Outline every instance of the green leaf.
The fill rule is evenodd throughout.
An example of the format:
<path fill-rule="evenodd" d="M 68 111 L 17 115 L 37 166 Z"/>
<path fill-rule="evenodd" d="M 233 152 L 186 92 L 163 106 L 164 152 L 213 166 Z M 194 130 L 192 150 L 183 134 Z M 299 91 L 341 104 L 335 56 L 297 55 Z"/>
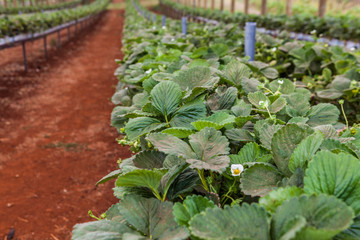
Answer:
<path fill-rule="evenodd" d="M 163 163 L 166 157 L 166 155 L 164 153 L 156 151 L 150 150 L 145 150 L 135 155 L 133 162 L 135 167 L 143 169 L 147 169 L 151 170 L 155 168 L 161 168 L 163 167 Z"/>
<path fill-rule="evenodd" d="M 229 129 L 225 131 L 225 134 L 230 140 L 244 142 L 250 142 L 255 140 L 252 134 L 247 130 L 243 129 L 233 128 L 234 129 Z"/>
<path fill-rule="evenodd" d="M 229 88 L 221 86 L 217 88 L 215 93 L 210 96 L 207 101 L 207 104 L 212 111 L 224 110 L 225 109 L 230 109 L 234 104 L 237 99 L 238 90 L 237 89 L 233 87 L 229 87 Z"/>
<path fill-rule="evenodd" d="M 296 93 L 292 93 L 289 95 L 284 96 L 286 99 L 287 103 L 286 110 L 287 114 L 291 117 L 300 117 L 307 116 L 305 115 L 309 112 L 310 106 L 310 104 L 308 100 L 303 94 L 295 92 Z"/>
<path fill-rule="evenodd" d="M 360 214 L 360 160 L 349 154 L 344 153 L 336 154 L 326 151 L 318 152 L 309 164 L 308 168 L 305 173 L 304 185 L 304 189 L 306 193 L 310 194 L 314 193 L 319 194 L 324 193 L 329 195 L 333 195 L 343 200 L 347 204 L 353 208 L 356 215 Z"/>
<path fill-rule="evenodd" d="M 193 128 L 192 127 L 191 123 L 198 120 L 206 117 L 206 105 L 201 101 L 196 101 L 189 103 L 182 106 L 175 112 L 169 124 L 173 127 Z"/>
<path fill-rule="evenodd" d="M 169 189 L 175 178 L 185 170 L 188 166 L 188 165 L 184 163 L 184 164 L 173 166 L 162 178 L 160 184 L 161 191 L 163 194 L 163 200 L 165 200 Z"/>
<path fill-rule="evenodd" d="M 115 170 L 111 172 L 105 176 L 96 183 L 96 186 L 100 184 L 104 183 L 119 176 L 122 172 L 122 170 L 120 169 L 116 169 L 118 170 Z"/>
<path fill-rule="evenodd" d="M 266 78 L 271 79 L 276 79 L 279 75 L 278 71 L 275 68 L 269 67 L 265 68 L 260 70 L 260 71 Z"/>
<path fill-rule="evenodd" d="M 242 164 L 248 162 L 257 162 L 258 158 L 259 159 L 268 153 L 267 151 L 262 148 L 257 144 L 255 142 L 252 142 L 248 143 L 243 147 L 241 149 L 238 153 L 238 157 L 236 159 L 239 161 L 231 161 L 231 164 Z"/>
<path fill-rule="evenodd" d="M 248 104 L 246 103 L 242 100 L 240 100 L 237 104 L 232 107 L 231 110 L 234 114 L 235 116 L 240 117 L 246 117 L 250 115 L 252 108 L 251 104 Z"/>
<path fill-rule="evenodd" d="M 216 112 L 216 113 L 208 117 L 203 119 L 204 120 L 199 120 L 191 123 L 198 131 L 203 129 L 207 127 L 211 127 L 217 130 L 218 130 L 226 126 L 226 125 L 233 124 L 235 121 L 235 116 L 229 114 L 225 112 Z"/>
<path fill-rule="evenodd" d="M 165 126 L 167 124 L 162 123 L 158 120 L 154 118 L 146 117 L 137 117 L 139 118 L 130 119 L 128 123 L 126 124 L 125 128 L 125 132 L 129 140 L 135 140 L 139 137 L 146 134 L 150 133 L 150 132 L 161 128 Z"/>
<path fill-rule="evenodd" d="M 261 129 L 259 132 L 259 137 L 260 141 L 267 149 L 271 149 L 271 145 L 273 136 L 278 130 L 282 128 L 282 126 L 280 125 L 272 125 L 265 123 L 261 128 Z"/>
<path fill-rule="evenodd" d="M 186 239 L 189 235 L 186 229 L 178 225 L 175 221 L 172 214 L 172 203 L 168 202 L 161 202 L 160 200 L 152 198 L 143 198 L 138 196 L 132 195 L 127 195 L 120 201 L 119 210 L 121 214 L 125 219 L 128 224 L 129 224 L 143 235 L 150 239 L 157 239 L 161 240 L 170 239 L 178 239 L 176 240 Z"/>
<path fill-rule="evenodd" d="M 303 140 L 300 143 L 295 149 L 289 161 L 289 170 L 294 173 L 296 168 L 300 168 L 304 170 L 306 169 L 307 165 L 320 147 L 324 139 L 323 135 L 320 131 L 316 131 L 315 133 L 307 137 Z"/>
<path fill-rule="evenodd" d="M 248 195 L 255 196 L 264 196 L 268 194 L 275 187 L 276 187 L 278 182 L 282 180 L 282 175 L 276 168 L 272 166 L 267 164 L 258 163 L 245 170 L 242 174 L 241 183 L 240 187 L 243 192 Z"/>
<path fill-rule="evenodd" d="M 196 158 L 195 154 L 187 143 L 183 141 L 178 138 L 168 134 L 160 133 L 152 133 L 154 134 L 150 134 L 147 138 L 156 148 L 165 153 L 183 157 L 187 159 L 190 158 Z"/>
<path fill-rule="evenodd" d="M 302 188 L 295 187 L 293 186 L 294 187 L 279 188 L 270 192 L 269 193 L 269 194 L 265 196 L 260 198 L 259 203 L 262 206 L 268 211 L 272 213 L 275 213 L 276 209 L 281 205 L 282 205 L 284 201 L 288 200 L 294 197 L 299 196 L 304 192 Z"/>
<path fill-rule="evenodd" d="M 101 221 L 87 222 L 89 223 L 76 224 L 73 231 L 72 236 L 72 240 L 117 240 L 122 239 L 122 234 L 127 232 L 131 233 L 136 232 L 123 223 L 115 221 L 105 220 L 99 220 Z"/>
<path fill-rule="evenodd" d="M 290 158 L 298 144 L 305 138 L 312 133 L 310 129 L 306 129 L 302 128 L 295 124 L 288 124 L 276 132 L 273 136 L 271 146 L 274 158 L 274 161 L 279 170 L 286 176 L 291 176 L 292 174 L 288 167 Z"/>
<path fill-rule="evenodd" d="M 360 216 L 357 216 L 354 220 L 354 222 L 350 227 L 339 234 L 335 236 L 334 240 L 356 240 L 360 239 Z"/>
<path fill-rule="evenodd" d="M 276 212 L 273 216 L 271 227 L 272 239 L 288 239 L 307 240 L 311 239 L 322 240 L 326 240 L 330 239 L 343 230 L 349 227 L 352 222 L 353 215 L 353 211 L 340 200 L 332 196 L 321 195 L 319 196 L 310 196 L 304 195 L 299 197 L 295 197 L 285 202 L 277 208 Z M 292 236 L 296 234 L 296 236 L 292 238 L 287 238 L 284 236 Z M 307 224 L 302 224 L 304 219 Z"/>
<path fill-rule="evenodd" d="M 188 226 L 191 219 L 198 214 L 204 211 L 208 208 L 213 208 L 217 206 L 211 201 L 209 199 L 199 195 L 193 195 L 191 196 L 187 196 L 183 203 L 182 204 L 178 202 L 174 204 L 173 209 L 173 214 L 175 218 L 175 220 L 179 225 Z"/>
<path fill-rule="evenodd" d="M 182 91 L 186 91 L 186 96 L 184 97 L 189 97 L 194 94 L 197 95 L 201 94 L 204 91 L 209 88 L 213 88 L 214 85 L 218 82 L 219 78 L 217 77 L 213 77 L 210 69 L 206 67 L 195 67 L 187 70 L 183 70 L 179 72 L 179 74 L 175 77 L 174 77 L 173 81 L 179 84 L 182 90 Z"/>
<path fill-rule="evenodd" d="M 163 81 L 165 82 L 161 82 L 154 87 L 150 94 L 151 98 L 152 105 L 166 117 L 173 113 L 176 110 L 180 103 L 182 98 L 182 93 L 181 89 L 179 85 L 171 81 Z"/>
<path fill-rule="evenodd" d="M 272 113 L 276 113 L 278 112 L 286 106 L 286 100 L 284 98 L 280 97 L 274 101 L 269 107 L 269 111 Z"/>
<path fill-rule="evenodd" d="M 224 77 L 228 83 L 239 88 L 241 85 L 242 80 L 245 78 L 249 78 L 250 76 L 250 69 L 246 65 L 241 62 L 237 60 L 232 60 L 226 65 L 223 72 L 222 73 L 222 77 Z"/>
<path fill-rule="evenodd" d="M 308 125 L 312 126 L 316 126 L 336 123 L 339 117 L 340 112 L 336 106 L 328 103 L 321 103 L 312 107 L 311 108 L 307 116 L 309 119 L 307 123 Z"/>
<path fill-rule="evenodd" d="M 215 240 L 238 239 L 246 239 L 269 240 L 269 227 L 266 210 L 256 204 L 249 205 L 245 203 L 241 206 L 230 207 L 226 205 L 224 209 L 218 208 L 209 208 L 205 211 L 197 215 L 191 219 L 189 228 L 194 236 L 204 239 Z"/>
<path fill-rule="evenodd" d="M 219 57 L 225 56 L 228 53 L 229 49 L 227 45 L 226 44 L 218 43 L 217 43 L 212 45 L 211 44 L 210 49 Z"/>
<path fill-rule="evenodd" d="M 284 78 L 280 78 L 273 81 L 269 84 L 269 87 L 271 91 L 275 92 L 279 90 L 280 93 L 285 94 L 289 94 L 293 93 L 295 89 L 295 85 L 294 82 L 293 82 L 288 79 Z M 282 84 L 279 83 L 283 82 L 282 83 Z"/>
<path fill-rule="evenodd" d="M 179 127 L 171 127 L 173 128 L 168 128 L 162 131 L 162 133 L 165 133 L 174 136 L 178 138 L 186 138 L 190 135 L 194 133 L 195 133 L 195 131 L 191 129 Z"/>
<path fill-rule="evenodd" d="M 146 187 L 150 189 L 156 194 L 157 190 L 160 185 L 161 178 L 164 176 L 167 171 L 167 169 L 157 170 L 138 169 L 119 176 L 118 178 L 115 185 L 118 187 Z"/>
<path fill-rule="evenodd" d="M 196 158 L 190 159 L 186 159 L 186 162 L 189 163 L 191 168 L 206 169 L 220 172 L 229 165 L 230 160 L 228 155 L 230 150 L 229 143 L 226 137 L 222 136 L 221 132 L 216 130 L 212 128 L 206 128 L 201 130 L 201 131 L 189 136 L 189 142 L 196 155 Z"/>
<path fill-rule="evenodd" d="M 254 118 L 254 116 L 241 117 L 240 115 L 240 117 L 236 117 L 235 120 L 235 124 L 236 122 L 237 127 L 242 128 L 246 123 Z"/>
<path fill-rule="evenodd" d="M 261 108 L 259 103 L 262 101 L 265 102 L 267 101 L 270 105 L 270 101 L 266 95 L 265 97 L 265 94 L 259 91 L 253 93 L 249 93 L 248 95 L 248 99 L 250 102 L 251 103 L 257 108 Z"/>

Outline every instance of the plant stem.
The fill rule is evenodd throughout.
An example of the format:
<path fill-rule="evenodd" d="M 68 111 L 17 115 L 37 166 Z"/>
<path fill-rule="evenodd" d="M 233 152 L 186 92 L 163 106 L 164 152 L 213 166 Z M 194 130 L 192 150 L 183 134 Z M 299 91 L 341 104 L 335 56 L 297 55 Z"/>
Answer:
<path fill-rule="evenodd" d="M 341 105 L 341 107 L 342 113 L 344 117 L 346 125 L 346 129 L 350 128 L 348 126 L 348 122 L 347 117 L 344 110 L 343 103 L 339 105 Z"/>
<path fill-rule="evenodd" d="M 203 171 L 204 170 L 201 170 L 197 169 L 198 173 L 204 188 L 207 192 L 211 192 L 209 190 L 209 186 L 208 188 L 207 183 L 204 176 Z"/>

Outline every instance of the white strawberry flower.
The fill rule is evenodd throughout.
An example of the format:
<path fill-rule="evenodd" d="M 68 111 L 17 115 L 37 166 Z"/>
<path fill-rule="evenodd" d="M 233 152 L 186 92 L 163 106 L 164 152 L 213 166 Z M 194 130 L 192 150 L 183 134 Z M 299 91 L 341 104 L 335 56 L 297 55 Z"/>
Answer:
<path fill-rule="evenodd" d="M 274 52 L 278 49 L 275 47 L 270 50 L 273 52 Z"/>
<path fill-rule="evenodd" d="M 278 82 L 277 80 L 278 84 L 282 85 L 284 82 L 284 80 L 278 80 Z"/>
<path fill-rule="evenodd" d="M 232 176 L 240 176 L 241 172 L 245 169 L 244 168 L 242 164 L 232 164 L 231 166 L 231 170 Z"/>
<path fill-rule="evenodd" d="M 145 72 L 147 74 L 151 73 L 152 69 L 150 69 Z"/>
<path fill-rule="evenodd" d="M 269 106 L 269 102 L 267 100 L 265 101 L 259 101 L 259 103 L 260 107 L 265 109 L 266 108 Z"/>

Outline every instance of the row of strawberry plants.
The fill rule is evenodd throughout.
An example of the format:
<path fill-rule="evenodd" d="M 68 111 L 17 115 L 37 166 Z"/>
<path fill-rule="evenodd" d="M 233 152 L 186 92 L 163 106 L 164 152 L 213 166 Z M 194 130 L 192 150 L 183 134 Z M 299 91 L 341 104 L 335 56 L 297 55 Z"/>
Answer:
<path fill-rule="evenodd" d="M 243 56 L 243 32 L 233 25 L 212 26 L 189 23 L 188 30 L 190 34 L 182 36 L 179 21 L 167 20 L 165 29 L 144 21 L 128 0 L 126 10 L 126 21 L 123 39 L 123 48 L 125 56 L 116 72 L 120 81 L 112 100 L 117 105 L 112 114 L 112 125 L 126 136 L 118 142 L 130 146 L 135 155 L 119 162 L 119 168 L 100 180 L 98 184 L 116 178 L 114 193 L 120 200 L 94 222 L 79 224 L 74 227 L 73 239 L 306 239 L 358 239 L 360 219 L 360 128 L 356 124 L 350 127 L 338 122 L 340 111 L 338 107 L 328 102 L 321 102 L 310 85 L 298 81 L 306 77 L 315 78 L 310 66 L 299 78 L 297 68 L 302 66 L 293 51 L 314 49 L 315 53 L 324 52 L 324 60 L 334 58 L 342 50 L 341 59 L 355 56 L 340 49 L 317 45 L 310 46 L 292 41 L 274 49 L 266 35 L 258 35 L 256 62 L 248 62 Z M 260 61 L 265 58 L 267 62 L 275 61 L 276 52 L 281 50 L 282 58 L 289 58 L 285 71 Z M 335 82 L 331 69 L 335 63 L 328 63 L 324 75 Z M 334 74 L 340 74 L 339 69 L 333 67 Z"/>
<path fill-rule="evenodd" d="M 87 16 L 98 13 L 105 9 L 105 8 L 111 0 L 97 0 L 91 4 L 83 6 L 78 7 L 73 9 L 67 9 L 54 12 L 46 13 L 39 13 L 30 15 L 26 15 L 13 17 L 7 16 L 0 18 L 0 38 L 7 37 L 15 36 L 21 34 L 26 34 L 40 32 L 64 23 L 72 21 Z"/>
<path fill-rule="evenodd" d="M 8 7 L 4 7 L 0 6 L 0 14 L 19 14 L 19 12 L 24 13 L 31 13 L 43 11 L 53 10 L 57 10 L 66 8 L 70 8 L 80 4 L 81 0 L 75 0 L 73 1 L 68 2 L 64 2 L 48 5 L 36 5 L 32 6 Z"/>
<path fill-rule="evenodd" d="M 291 16 L 266 14 L 268 15 L 246 14 L 239 12 L 233 14 L 227 11 L 216 10 L 197 8 L 186 6 L 170 0 L 160 0 L 163 4 L 170 6 L 187 14 L 215 19 L 219 21 L 224 21 L 230 23 L 235 23 L 244 26 L 246 22 L 256 22 L 259 27 L 275 30 L 285 30 L 293 32 L 304 33 L 309 34 L 315 30 L 316 30 L 316 34 L 331 38 L 335 38 L 343 40 L 351 40 L 360 41 L 360 19 L 351 15 L 339 16 L 327 16 L 323 18 L 307 14 L 298 14 Z"/>

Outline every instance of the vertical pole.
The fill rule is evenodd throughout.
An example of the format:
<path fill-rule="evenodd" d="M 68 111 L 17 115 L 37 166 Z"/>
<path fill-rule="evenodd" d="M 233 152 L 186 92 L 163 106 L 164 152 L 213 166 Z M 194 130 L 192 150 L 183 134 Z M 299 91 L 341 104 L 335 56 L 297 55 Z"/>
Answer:
<path fill-rule="evenodd" d="M 165 28 L 166 26 L 166 19 L 165 15 L 162 15 L 162 27 Z"/>
<path fill-rule="evenodd" d="M 58 43 L 58 47 L 60 50 L 61 45 L 60 32 L 61 31 L 57 31 Z"/>
<path fill-rule="evenodd" d="M 249 0 L 244 0 L 244 12 L 245 14 L 249 14 Z"/>
<path fill-rule="evenodd" d="M 18 1 L 14 0 L 11 2 L 13 3 L 13 7 L 16 7 L 17 6 L 17 2 Z"/>
<path fill-rule="evenodd" d="M 182 34 L 186 35 L 187 33 L 187 18 L 186 17 L 182 17 Z"/>
<path fill-rule="evenodd" d="M 6 8 L 7 6 L 7 0 L 3 0 L 4 7 Z"/>
<path fill-rule="evenodd" d="M 47 36 L 45 35 L 43 39 L 44 43 L 44 55 L 46 59 L 48 57 L 47 50 Z"/>
<path fill-rule="evenodd" d="M 235 0 L 231 0 L 231 10 L 230 8 L 232 14 L 233 12 L 234 14 L 235 8 Z"/>
<path fill-rule="evenodd" d="M 224 9 L 224 0 L 220 0 L 220 10 L 223 11 Z"/>
<path fill-rule="evenodd" d="M 26 49 L 25 42 L 22 42 L 23 57 L 24 63 L 24 69 L 26 73 L 28 70 L 28 66 L 26 53 Z"/>
<path fill-rule="evenodd" d="M 250 57 L 249 61 L 254 61 L 255 53 L 255 46 L 256 26 L 256 22 L 246 22 L 245 29 L 245 56 L 249 56 Z"/>
<path fill-rule="evenodd" d="M 267 7 L 267 0 L 262 0 L 261 11 L 261 15 L 266 15 Z"/>
<path fill-rule="evenodd" d="M 23 0 L 21 0 L 22 7 L 25 7 L 25 1 Z"/>
<path fill-rule="evenodd" d="M 319 17 L 323 17 L 325 16 L 326 8 L 327 0 L 319 0 L 319 6 L 318 13 Z"/>
<path fill-rule="evenodd" d="M 204 9 L 207 9 L 207 6 L 208 0 L 204 0 Z"/>
<path fill-rule="evenodd" d="M 287 0 L 286 3 L 286 14 L 287 16 L 291 16 L 292 14 L 292 0 Z"/>
<path fill-rule="evenodd" d="M 201 8 L 201 0 L 198 0 L 197 3 L 197 7 L 200 8 Z"/>
<path fill-rule="evenodd" d="M 156 16 L 157 15 L 153 14 L 153 23 L 156 24 Z"/>
<path fill-rule="evenodd" d="M 215 6 L 215 0 L 211 0 L 211 10 L 213 10 L 214 12 Z"/>

